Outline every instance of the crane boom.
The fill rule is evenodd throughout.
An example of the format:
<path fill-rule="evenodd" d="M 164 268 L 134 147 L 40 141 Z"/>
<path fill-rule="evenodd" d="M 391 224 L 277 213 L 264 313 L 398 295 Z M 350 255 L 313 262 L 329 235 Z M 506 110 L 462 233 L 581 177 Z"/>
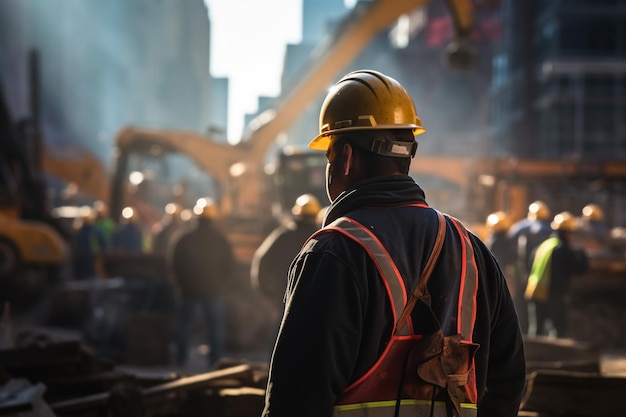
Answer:
<path fill-rule="evenodd" d="M 338 32 L 328 37 L 312 55 L 304 68 L 309 68 L 292 89 L 282 96 L 275 107 L 264 112 L 257 120 L 267 120 L 243 139 L 249 141 L 252 147 L 247 156 L 255 160 L 263 158 L 276 137 L 287 128 L 320 93 L 325 90 L 339 72 L 350 64 L 378 33 L 390 26 L 400 16 L 425 5 L 431 0 L 377 0 L 372 2 L 358 5 L 346 19 Z M 448 0 L 447 4 L 453 18 L 457 34 L 464 34 L 468 32 L 473 20 L 473 11 L 470 0 Z"/>
<path fill-rule="evenodd" d="M 360 2 L 344 20 L 336 32 L 319 45 L 305 65 L 306 70 L 293 85 L 277 98 L 274 107 L 259 115 L 251 125 L 257 126 L 236 145 L 215 141 L 212 137 L 189 131 L 161 130 L 127 127 L 120 132 L 115 140 L 119 155 L 155 145 L 163 151 L 173 151 L 188 155 L 227 189 L 236 181 L 237 199 L 241 200 L 238 205 L 250 213 L 258 213 L 263 167 L 267 152 L 281 132 L 285 131 L 301 114 L 332 82 L 334 77 L 354 60 L 376 35 L 388 27 L 399 17 L 427 4 L 432 0 L 375 0 L 370 2 Z M 443 0 L 450 11 L 456 36 L 466 36 L 473 21 L 472 0 Z M 121 171 L 113 178 L 111 202 L 113 213 L 121 207 L 121 182 L 125 180 Z M 234 174 L 232 168 L 237 165 L 239 174 Z"/>

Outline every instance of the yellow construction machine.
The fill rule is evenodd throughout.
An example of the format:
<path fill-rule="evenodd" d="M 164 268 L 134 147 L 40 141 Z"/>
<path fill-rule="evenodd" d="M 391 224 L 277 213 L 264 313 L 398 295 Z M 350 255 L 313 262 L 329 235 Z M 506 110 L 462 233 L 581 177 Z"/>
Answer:
<path fill-rule="evenodd" d="M 237 145 L 218 142 L 209 137 L 191 131 L 161 130 L 137 127 L 125 127 L 116 138 L 116 159 L 111 187 L 110 210 L 117 217 L 123 207 L 129 205 L 138 206 L 147 222 L 155 221 L 168 201 L 188 198 L 193 199 L 209 192 L 219 204 L 223 217 L 230 219 L 228 228 L 232 233 L 257 235 L 252 244 L 257 244 L 281 212 L 296 198 L 295 191 L 315 193 L 325 202 L 323 174 L 325 159 L 323 154 L 280 152 L 275 161 L 269 160 L 268 154 L 275 141 L 334 80 L 338 73 L 349 65 L 377 34 L 387 28 L 401 16 L 427 4 L 428 0 L 378 0 L 357 5 L 338 30 L 319 47 L 296 84 L 275 101 L 275 106 L 265 111 L 250 123 L 248 132 Z M 473 2 L 469 0 L 446 0 L 446 4 L 450 12 L 456 35 L 447 51 L 447 62 L 463 69 L 471 66 L 474 52 L 467 39 L 473 24 Z M 176 178 L 176 166 L 190 167 L 189 176 Z M 267 173 L 268 163 L 277 163 L 276 177 Z M 191 158 L 193 164 L 173 160 L 175 155 Z M 292 191 L 282 197 L 271 193 L 284 193 L 291 187 Z M 172 159 L 170 163 L 165 162 L 166 157 Z"/>
<path fill-rule="evenodd" d="M 59 227 L 50 216 L 46 199 L 46 189 L 38 163 L 39 136 L 36 125 L 32 120 L 26 119 L 19 122 L 14 121 L 0 91 L 0 132 L 2 136 L 0 158 L 0 297 L 6 300 L 11 292 L 23 277 L 21 273 L 27 270 L 43 270 L 51 279 L 56 277 L 68 258 L 68 247 L 64 230 Z"/>

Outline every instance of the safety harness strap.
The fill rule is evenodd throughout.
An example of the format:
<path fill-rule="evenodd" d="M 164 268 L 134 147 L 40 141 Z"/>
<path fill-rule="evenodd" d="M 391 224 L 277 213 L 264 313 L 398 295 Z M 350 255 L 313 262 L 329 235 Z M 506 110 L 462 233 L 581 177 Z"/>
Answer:
<path fill-rule="evenodd" d="M 408 301 L 402 278 L 393 260 L 382 244 L 372 232 L 356 221 L 347 217 L 342 217 L 336 220 L 325 228 L 337 231 L 351 238 L 365 248 L 378 269 L 392 300 L 395 328 L 394 335 L 408 335 L 413 334 L 412 326 L 408 323 L 408 319 L 417 299 L 426 292 L 426 286 L 442 247 L 445 236 L 446 226 L 444 215 L 437 210 L 438 219 L 438 232 L 433 248 L 411 297 Z"/>
<path fill-rule="evenodd" d="M 437 211 L 438 219 L 438 231 L 434 245 L 425 267 L 421 274 L 408 302 L 406 304 L 396 326 L 396 331 L 403 328 L 414 307 L 416 302 L 427 293 L 426 286 L 440 253 L 443 243 L 445 237 L 445 233 L 447 228 L 445 218 L 441 212 Z"/>
<path fill-rule="evenodd" d="M 347 217 L 341 217 L 336 220 L 321 230 L 334 230 L 350 238 L 361 245 L 369 255 L 383 279 L 387 292 L 392 301 L 394 320 L 396 323 L 402 312 L 403 308 L 406 303 L 407 296 L 401 276 L 395 264 L 391 259 L 390 255 L 375 235 L 359 223 L 352 219 Z M 405 335 L 412 334 L 412 329 L 405 329 Z"/>

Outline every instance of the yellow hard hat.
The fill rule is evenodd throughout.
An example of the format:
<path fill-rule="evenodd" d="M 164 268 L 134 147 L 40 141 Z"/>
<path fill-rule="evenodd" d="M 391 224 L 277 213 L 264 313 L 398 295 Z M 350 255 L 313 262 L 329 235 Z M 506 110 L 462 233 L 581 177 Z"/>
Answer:
<path fill-rule="evenodd" d="M 199 217 L 204 218 L 211 219 L 215 219 L 218 215 L 218 210 L 216 205 L 213 200 L 208 198 L 204 198 L 202 204 L 198 205 L 194 208 L 194 212 L 197 212 Z"/>
<path fill-rule="evenodd" d="M 556 215 L 553 220 L 551 224 L 552 229 L 556 230 L 567 231 L 573 231 L 577 229 L 577 223 L 575 217 L 569 212 L 565 211 Z"/>
<path fill-rule="evenodd" d="M 537 200 L 529 205 L 528 210 L 528 219 L 533 220 L 542 220 L 544 221 L 550 219 L 550 210 L 544 202 Z"/>
<path fill-rule="evenodd" d="M 512 224 L 511 218 L 503 211 L 499 211 L 492 213 L 487 217 L 486 222 L 486 226 L 490 227 L 493 231 L 505 231 L 509 229 Z"/>
<path fill-rule="evenodd" d="M 604 216 L 601 207 L 595 204 L 588 204 L 582 209 L 582 213 L 584 217 L 588 220 L 593 221 L 600 221 L 602 220 Z"/>
<path fill-rule="evenodd" d="M 394 79 L 376 71 L 368 70 L 359 70 L 347 74 L 332 87 L 326 97 L 322 106 L 319 120 L 320 134 L 309 143 L 309 148 L 316 150 L 326 151 L 330 144 L 331 135 L 341 132 L 360 130 L 410 129 L 416 137 L 426 131 L 417 115 L 413 101 L 406 89 Z"/>
<path fill-rule="evenodd" d="M 318 214 L 322 208 L 318 199 L 314 195 L 310 194 L 304 194 L 299 196 L 296 200 L 294 205 L 291 210 L 293 215 L 297 217 L 311 217 L 315 218 Z"/>

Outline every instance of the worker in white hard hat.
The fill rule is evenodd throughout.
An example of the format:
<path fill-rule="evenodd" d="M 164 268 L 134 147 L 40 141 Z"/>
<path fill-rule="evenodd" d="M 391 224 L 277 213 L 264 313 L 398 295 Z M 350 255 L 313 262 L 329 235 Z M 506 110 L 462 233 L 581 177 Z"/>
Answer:
<path fill-rule="evenodd" d="M 411 96 L 397 80 L 374 70 L 358 70 L 345 75 L 329 90 L 320 112 L 319 132 L 308 147 L 326 153 L 328 160 L 326 175 L 327 193 L 331 204 L 325 215 L 324 227 L 312 235 L 290 265 L 283 318 L 272 356 L 263 417 L 391 416 L 396 415 L 517 416 L 526 378 L 524 347 L 515 308 L 500 267 L 484 243 L 457 220 L 428 206 L 424 192 L 407 173 L 418 146 L 415 137 L 425 132 Z"/>

